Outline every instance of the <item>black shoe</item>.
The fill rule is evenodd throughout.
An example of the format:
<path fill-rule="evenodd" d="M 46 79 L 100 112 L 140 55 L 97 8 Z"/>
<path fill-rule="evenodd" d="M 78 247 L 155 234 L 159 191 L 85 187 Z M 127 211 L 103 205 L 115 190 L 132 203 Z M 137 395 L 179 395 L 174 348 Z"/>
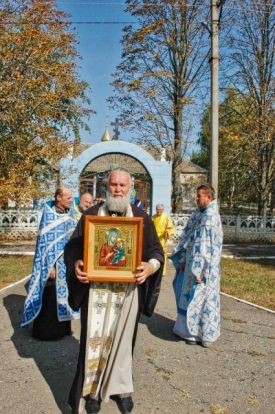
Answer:
<path fill-rule="evenodd" d="M 87 413 L 90 414 L 95 414 L 99 412 L 101 407 L 101 401 L 93 399 L 94 398 L 88 397 L 86 400 L 85 408 Z"/>
<path fill-rule="evenodd" d="M 127 397 L 121 397 L 117 395 L 114 395 L 109 398 L 113 399 L 116 402 L 119 409 L 122 414 L 126 414 L 131 413 L 132 409 L 133 411 L 134 404 L 131 396 Z"/>

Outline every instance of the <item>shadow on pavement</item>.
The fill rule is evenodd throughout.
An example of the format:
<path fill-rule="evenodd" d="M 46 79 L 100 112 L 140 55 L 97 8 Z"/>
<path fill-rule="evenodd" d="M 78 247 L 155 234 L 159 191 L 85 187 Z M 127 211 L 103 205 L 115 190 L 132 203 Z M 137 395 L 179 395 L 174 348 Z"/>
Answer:
<path fill-rule="evenodd" d="M 67 414 L 71 412 L 67 404 L 67 400 L 74 373 L 75 373 L 79 346 L 78 342 L 74 337 L 70 336 L 57 341 L 50 341 L 46 342 L 33 339 L 29 328 L 21 328 L 20 325 L 25 297 L 17 294 L 12 294 L 4 298 L 4 305 L 8 312 L 14 332 L 11 338 L 20 357 L 33 359 L 51 390 L 54 398 L 62 414 Z"/>
<path fill-rule="evenodd" d="M 161 339 L 168 341 L 177 342 L 182 340 L 174 334 L 173 333 L 173 329 L 175 322 L 175 321 L 164 316 L 156 313 L 154 313 L 152 317 L 149 318 L 145 316 L 141 316 L 140 323 L 147 325 L 148 328 L 151 334 Z"/>

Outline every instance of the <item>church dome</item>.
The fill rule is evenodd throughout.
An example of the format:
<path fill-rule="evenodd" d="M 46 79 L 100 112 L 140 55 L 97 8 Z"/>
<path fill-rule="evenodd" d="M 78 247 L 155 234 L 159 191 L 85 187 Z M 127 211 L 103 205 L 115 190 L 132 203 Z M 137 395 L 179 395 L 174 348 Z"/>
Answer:
<path fill-rule="evenodd" d="M 104 132 L 101 138 L 101 141 L 111 141 L 112 139 L 112 138 L 109 132 L 107 127 L 106 127 Z"/>

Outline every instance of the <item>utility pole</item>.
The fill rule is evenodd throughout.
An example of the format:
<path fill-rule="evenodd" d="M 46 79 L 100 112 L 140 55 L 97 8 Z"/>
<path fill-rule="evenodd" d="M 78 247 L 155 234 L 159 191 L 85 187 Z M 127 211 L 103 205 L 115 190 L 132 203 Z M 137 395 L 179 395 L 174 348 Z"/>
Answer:
<path fill-rule="evenodd" d="M 220 1 L 214 0 L 210 0 L 211 12 L 211 133 L 210 156 L 210 182 L 212 186 L 215 190 L 216 198 L 218 198 L 218 143 L 219 121 L 219 106 L 218 102 L 219 82 L 218 78 L 219 72 L 219 13 Z"/>

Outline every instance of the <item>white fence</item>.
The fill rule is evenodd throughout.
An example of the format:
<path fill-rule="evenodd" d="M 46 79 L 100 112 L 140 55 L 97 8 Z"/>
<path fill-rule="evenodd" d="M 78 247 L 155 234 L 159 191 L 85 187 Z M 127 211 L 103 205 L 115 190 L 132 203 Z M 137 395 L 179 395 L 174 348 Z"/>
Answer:
<path fill-rule="evenodd" d="M 275 242 L 275 217 L 243 216 L 222 216 L 222 220 L 224 235 L 224 239 L 226 242 L 235 241 L 244 241 L 248 242 L 252 241 Z M 0 238 L 3 239 L 24 240 L 32 239 L 36 236 L 39 223 L 41 216 L 41 212 L 36 210 L 24 210 L 19 211 L 15 210 L 0 210 Z M 176 227 L 176 232 L 173 239 L 176 241 L 180 235 L 190 215 L 188 214 L 171 214 Z"/>
<path fill-rule="evenodd" d="M 35 238 L 38 228 L 41 216 L 41 211 L 35 210 L 0 210 L 0 235 L 1 239 L 23 240 L 27 240 Z"/>
<path fill-rule="evenodd" d="M 224 236 L 224 241 L 229 242 L 237 241 L 252 242 L 256 241 L 271 242 L 275 242 L 275 217 L 249 216 L 232 216 L 226 215 L 221 217 L 222 221 Z M 173 218 L 176 228 L 174 239 L 177 240 L 181 233 L 190 215 L 188 214 L 172 214 L 171 217 Z"/>

